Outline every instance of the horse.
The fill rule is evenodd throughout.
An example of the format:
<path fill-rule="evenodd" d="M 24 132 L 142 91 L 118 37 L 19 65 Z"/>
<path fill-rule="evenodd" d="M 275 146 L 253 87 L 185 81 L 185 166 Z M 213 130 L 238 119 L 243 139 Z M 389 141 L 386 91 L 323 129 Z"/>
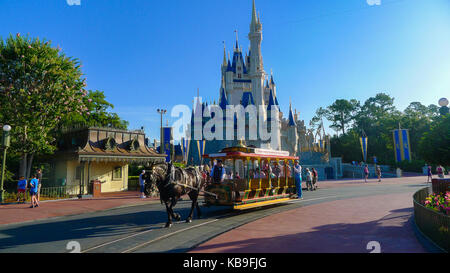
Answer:
<path fill-rule="evenodd" d="M 201 211 L 198 202 L 198 198 L 200 191 L 204 186 L 205 182 L 199 170 L 193 167 L 184 168 L 176 167 L 170 162 L 168 163 L 158 163 L 152 166 L 150 171 L 146 172 L 144 175 L 145 186 L 147 193 L 154 184 L 158 188 L 161 202 L 165 204 L 168 217 L 168 221 L 164 227 L 168 228 L 172 226 L 172 218 L 178 221 L 182 220 L 180 214 L 174 212 L 173 209 L 178 201 L 183 195 L 188 194 L 192 202 L 190 213 L 186 220 L 187 223 L 191 223 L 193 217 L 194 209 L 197 208 L 197 216 L 201 218 Z"/>

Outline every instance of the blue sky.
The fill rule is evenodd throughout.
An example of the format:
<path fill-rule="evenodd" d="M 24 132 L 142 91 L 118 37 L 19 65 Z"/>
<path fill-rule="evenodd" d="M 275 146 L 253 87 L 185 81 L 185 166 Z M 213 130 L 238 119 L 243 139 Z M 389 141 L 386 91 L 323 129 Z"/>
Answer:
<path fill-rule="evenodd" d="M 141 0 L 81 0 L 81 5 L 69 6 L 65 0 L 0 0 L 0 36 L 4 38 L 11 33 L 20 33 L 51 40 L 54 46 L 59 45 L 67 55 L 81 59 L 89 89 L 105 91 L 108 101 L 115 105 L 114 111 L 130 122 L 130 129 L 144 126 L 150 138 L 159 138 L 159 117 L 155 110 L 160 107 L 168 109 L 177 104 L 191 104 L 198 87 L 208 102 L 219 98 L 220 72 L 224 40 L 230 52 L 235 41 L 234 29 L 238 30 L 240 44 L 246 50 L 249 43 L 247 37 L 251 15 L 251 0 L 171 0 L 163 1 Z M 328 105 L 340 98 L 364 100 L 382 91 L 395 97 L 396 106 L 402 111 L 411 101 L 419 101 L 425 104 L 436 104 L 440 97 L 450 97 L 450 0 L 381 0 L 381 5 L 369 6 L 366 0 L 255 0 L 263 25 L 263 42 L 262 47 L 265 70 L 273 69 L 282 111 L 287 112 L 290 97 L 294 106 L 300 113 L 300 118 L 308 122 L 318 107 Z"/>

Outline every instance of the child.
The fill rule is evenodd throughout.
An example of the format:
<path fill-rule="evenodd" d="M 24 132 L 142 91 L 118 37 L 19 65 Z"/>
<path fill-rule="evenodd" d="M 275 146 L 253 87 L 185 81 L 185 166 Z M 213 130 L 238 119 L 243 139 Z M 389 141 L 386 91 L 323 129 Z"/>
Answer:
<path fill-rule="evenodd" d="M 310 168 L 306 168 L 306 179 L 307 189 L 308 191 L 311 187 L 311 191 L 313 190 L 312 179 L 312 175 L 309 169 Z"/>
<path fill-rule="evenodd" d="M 31 200 L 31 204 L 30 208 L 39 207 L 39 200 L 38 202 L 37 197 L 39 182 L 37 178 L 36 180 L 36 175 L 32 175 L 32 178 L 30 182 L 30 190 Z"/>
<path fill-rule="evenodd" d="M 381 182 L 381 170 L 380 166 L 377 166 L 376 171 L 378 178 L 378 182 Z"/>
<path fill-rule="evenodd" d="M 24 203 L 26 200 L 26 194 L 25 196 L 27 185 L 27 181 L 24 176 L 20 176 L 17 187 L 17 202 L 20 202 L 20 197 L 21 195 Z"/>

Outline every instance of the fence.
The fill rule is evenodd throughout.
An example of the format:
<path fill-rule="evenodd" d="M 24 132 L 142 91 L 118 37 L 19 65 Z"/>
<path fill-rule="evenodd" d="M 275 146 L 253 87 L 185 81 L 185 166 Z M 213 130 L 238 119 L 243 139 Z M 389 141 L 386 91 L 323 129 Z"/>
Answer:
<path fill-rule="evenodd" d="M 67 186 L 53 187 L 46 187 L 40 189 L 40 200 L 52 200 L 69 198 L 75 196 L 79 194 L 79 185 L 65 185 Z M 16 191 L 6 191 L 5 194 L 5 203 L 17 201 L 18 196 Z M 27 201 L 31 200 L 29 190 L 27 190 L 25 196 L 25 200 Z M 21 200 L 23 199 L 21 195 Z"/>
<path fill-rule="evenodd" d="M 449 229 L 450 223 L 450 217 L 443 214 L 435 211 L 431 209 L 427 208 L 423 205 L 425 198 L 430 195 L 429 188 L 425 188 L 416 192 L 413 197 L 414 211 L 415 222 L 420 231 L 433 241 L 437 245 L 446 251 L 450 253 L 450 233 Z"/>
<path fill-rule="evenodd" d="M 343 171 L 343 177 L 345 178 L 364 179 L 364 167 L 362 166 L 357 166 L 346 163 L 344 163 L 343 165 L 342 163 Z M 383 178 L 388 178 L 397 177 L 396 173 L 392 173 L 389 167 L 390 166 L 382 165 L 377 165 L 380 166 L 382 175 L 380 176 Z M 374 165 L 369 165 L 369 178 L 377 178 L 375 167 Z"/>

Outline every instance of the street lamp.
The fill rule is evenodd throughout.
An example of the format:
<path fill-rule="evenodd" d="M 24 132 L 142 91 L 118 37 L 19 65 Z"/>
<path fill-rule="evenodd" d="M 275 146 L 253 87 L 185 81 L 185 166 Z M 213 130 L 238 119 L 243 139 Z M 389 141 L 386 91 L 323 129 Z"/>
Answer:
<path fill-rule="evenodd" d="M 157 109 L 157 111 L 161 116 L 161 121 L 160 130 L 161 128 L 160 135 L 160 153 L 163 154 L 163 132 L 164 134 L 163 129 L 163 115 L 168 111 L 164 109 Z"/>
<path fill-rule="evenodd" d="M 4 188 L 3 190 L 4 182 L 5 171 L 6 161 L 6 156 L 7 150 L 10 145 L 10 134 L 11 126 L 9 125 L 4 125 L 3 128 L 3 136 L 2 140 L 3 152 L 2 174 L 1 178 L 0 193 L 0 203 L 3 203 L 4 199 Z"/>

